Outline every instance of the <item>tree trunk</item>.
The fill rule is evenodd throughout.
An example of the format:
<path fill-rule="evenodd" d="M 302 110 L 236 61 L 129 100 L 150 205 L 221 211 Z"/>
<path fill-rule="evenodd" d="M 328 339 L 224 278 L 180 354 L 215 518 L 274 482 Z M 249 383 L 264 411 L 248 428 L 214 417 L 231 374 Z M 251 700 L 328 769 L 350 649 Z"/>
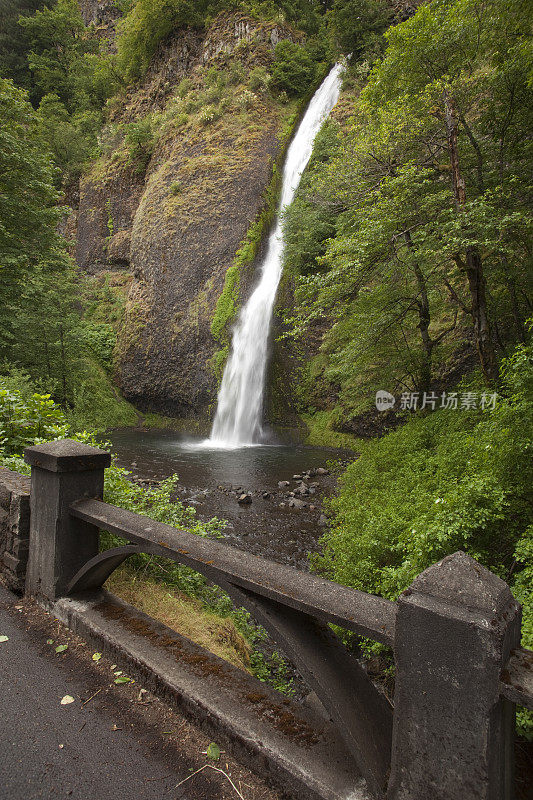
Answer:
<path fill-rule="evenodd" d="M 425 278 L 416 259 L 413 259 L 413 268 L 415 275 L 419 292 L 419 299 L 417 302 L 419 317 L 418 327 L 420 331 L 421 335 L 423 350 L 423 357 L 420 372 L 420 384 L 418 388 L 423 392 L 429 392 L 431 388 L 432 370 L 432 356 L 434 344 L 429 332 L 429 328 L 431 320 L 430 309 Z M 408 247 L 414 249 L 414 247 L 410 233 L 407 230 L 405 237 Z"/>
<path fill-rule="evenodd" d="M 63 327 L 60 323 L 59 327 L 61 355 L 62 375 L 63 402 L 66 407 L 67 401 L 67 395 L 66 372 L 66 359 L 64 341 L 64 336 Z"/>
<path fill-rule="evenodd" d="M 486 286 L 481 255 L 477 246 L 473 245 L 466 248 L 466 273 L 471 299 L 471 309 L 475 340 L 482 371 L 487 384 L 492 384 L 497 380 L 498 370 L 490 328 L 490 323 L 487 309 Z M 461 213 L 466 201 L 466 195 L 465 182 L 460 169 L 457 141 L 457 122 L 452 99 L 445 88 L 443 94 L 445 113 L 444 117 L 449 149 L 454 197 L 457 212 Z"/>

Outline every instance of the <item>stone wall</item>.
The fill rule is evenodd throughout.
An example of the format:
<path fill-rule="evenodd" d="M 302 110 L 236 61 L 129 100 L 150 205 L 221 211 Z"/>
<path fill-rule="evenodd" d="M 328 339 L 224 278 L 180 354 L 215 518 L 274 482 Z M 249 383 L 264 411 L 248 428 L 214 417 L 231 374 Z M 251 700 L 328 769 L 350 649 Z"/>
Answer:
<path fill-rule="evenodd" d="M 0 467 L 0 569 L 9 587 L 18 592 L 23 592 L 28 557 L 30 522 L 30 479 L 19 474 Z"/>

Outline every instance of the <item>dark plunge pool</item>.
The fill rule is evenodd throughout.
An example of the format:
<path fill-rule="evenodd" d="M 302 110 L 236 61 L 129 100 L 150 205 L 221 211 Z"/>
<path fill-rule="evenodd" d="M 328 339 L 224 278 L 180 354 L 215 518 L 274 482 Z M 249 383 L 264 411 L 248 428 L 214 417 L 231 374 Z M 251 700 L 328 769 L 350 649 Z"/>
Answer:
<path fill-rule="evenodd" d="M 158 480 L 175 473 L 179 476 L 179 496 L 182 501 L 195 506 L 200 518 L 218 517 L 228 520 L 227 541 L 245 549 L 283 562 L 306 566 L 308 552 L 317 549 L 319 536 L 325 531 L 321 506 L 323 499 L 335 490 L 335 479 L 330 475 L 316 475 L 306 482 L 317 484 L 314 495 L 303 497 L 305 508 L 289 508 L 290 493 L 301 483 L 292 477 L 307 470 L 326 468 L 329 462 L 351 460 L 355 455 L 350 451 L 293 444 L 251 447 L 229 450 L 200 448 L 201 440 L 168 431 L 143 431 L 129 429 L 113 431 L 106 436 L 112 443 L 120 465 L 130 469 L 137 478 Z M 247 492 L 253 496 L 250 505 L 239 505 L 237 496 Z M 290 481 L 289 487 L 279 488 L 278 482 Z"/>

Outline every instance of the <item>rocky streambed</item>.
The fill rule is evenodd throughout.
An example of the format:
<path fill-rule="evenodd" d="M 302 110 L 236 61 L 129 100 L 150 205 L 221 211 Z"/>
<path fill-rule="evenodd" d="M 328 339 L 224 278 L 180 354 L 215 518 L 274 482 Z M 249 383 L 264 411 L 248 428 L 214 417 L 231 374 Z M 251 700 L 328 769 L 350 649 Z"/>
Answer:
<path fill-rule="evenodd" d="M 108 435 L 121 465 L 132 471 L 134 478 L 140 481 L 158 481 L 174 473 L 179 475 L 178 495 L 180 500 L 195 507 L 201 519 L 216 517 L 227 520 L 226 541 L 250 552 L 302 568 L 308 567 L 308 553 L 319 548 L 318 542 L 328 521 L 322 509 L 323 500 L 335 491 L 336 479 L 329 465 L 340 461 L 346 463 L 356 456 L 350 451 L 293 444 L 252 447 L 235 450 L 212 450 L 198 447 L 198 442 L 174 432 L 127 430 L 114 431 Z"/>

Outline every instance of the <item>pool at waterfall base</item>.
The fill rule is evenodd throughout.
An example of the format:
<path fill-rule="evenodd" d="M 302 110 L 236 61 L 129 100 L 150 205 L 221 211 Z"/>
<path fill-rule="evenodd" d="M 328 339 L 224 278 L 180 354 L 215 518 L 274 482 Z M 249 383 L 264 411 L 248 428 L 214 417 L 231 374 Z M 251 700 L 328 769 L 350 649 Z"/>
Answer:
<path fill-rule="evenodd" d="M 289 508 L 290 496 L 302 481 L 293 477 L 307 471 L 328 469 L 328 464 L 353 460 L 355 452 L 331 448 L 279 443 L 268 445 L 226 449 L 201 446 L 205 439 L 169 431 L 148 431 L 124 429 L 109 432 L 105 437 L 111 442 L 119 464 L 131 471 L 136 480 L 157 481 L 176 473 L 179 477 L 178 498 L 186 504 L 195 506 L 200 519 L 217 517 L 228 521 L 226 536 L 228 542 L 251 552 L 305 568 L 308 563 L 308 551 L 316 551 L 325 523 L 321 502 L 335 491 L 336 480 L 332 474 L 316 474 L 305 482 L 317 484 L 314 493 L 302 498 L 305 508 Z M 252 502 L 241 506 L 237 500 L 242 493 L 250 493 Z M 288 481 L 289 486 L 279 487 L 279 482 Z"/>

